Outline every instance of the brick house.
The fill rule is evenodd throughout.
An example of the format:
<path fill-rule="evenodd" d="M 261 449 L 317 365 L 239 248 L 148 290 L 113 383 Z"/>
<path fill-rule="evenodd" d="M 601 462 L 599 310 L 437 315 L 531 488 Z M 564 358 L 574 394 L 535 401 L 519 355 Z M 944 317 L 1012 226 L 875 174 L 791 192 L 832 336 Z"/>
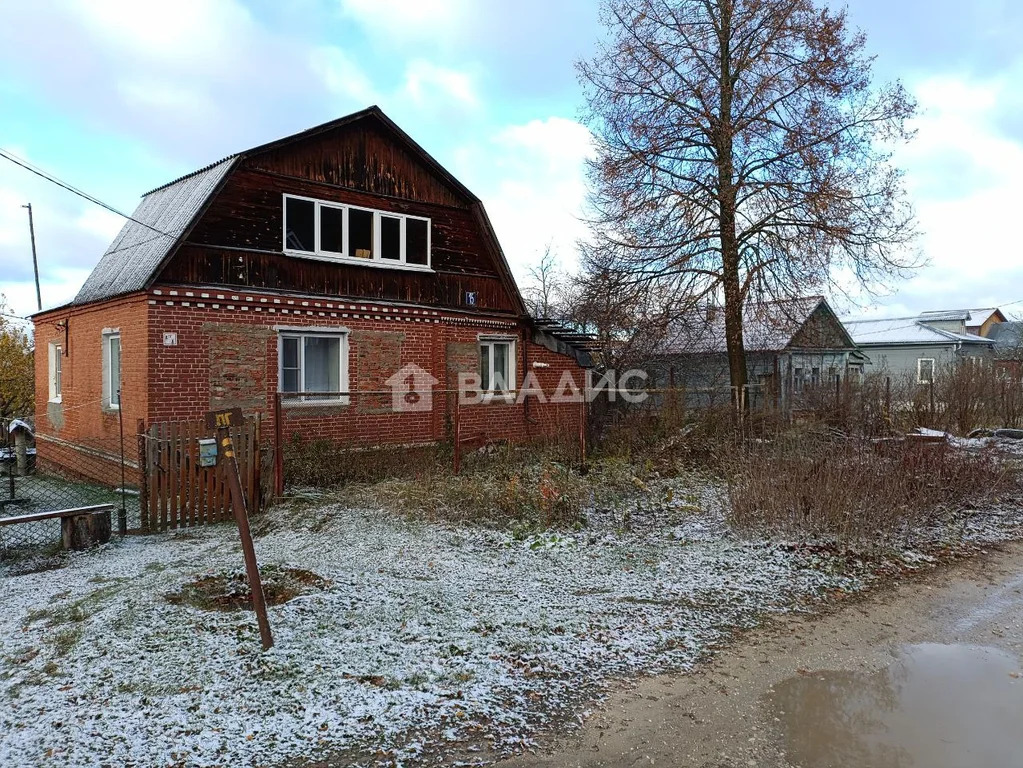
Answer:
<path fill-rule="evenodd" d="M 566 373 L 581 383 L 590 359 L 566 337 L 531 320 L 481 202 L 375 106 L 355 114 L 231 156 L 147 193 L 72 302 L 35 315 L 38 450 L 40 461 L 61 464 L 76 451 L 115 457 L 121 427 L 133 447 L 137 423 L 199 419 L 210 409 L 239 406 L 271 427 L 279 391 L 288 429 L 305 437 L 333 438 L 357 446 L 424 444 L 450 439 L 453 397 L 440 391 L 456 387 L 459 372 L 477 374 L 484 401 L 458 411 L 464 433 L 492 440 L 524 440 L 578 427 L 582 409 L 512 396 L 524 383 L 552 392 Z M 411 365 L 431 381 L 432 407 L 395 413 L 384 393 L 395 381 L 392 376 Z"/>

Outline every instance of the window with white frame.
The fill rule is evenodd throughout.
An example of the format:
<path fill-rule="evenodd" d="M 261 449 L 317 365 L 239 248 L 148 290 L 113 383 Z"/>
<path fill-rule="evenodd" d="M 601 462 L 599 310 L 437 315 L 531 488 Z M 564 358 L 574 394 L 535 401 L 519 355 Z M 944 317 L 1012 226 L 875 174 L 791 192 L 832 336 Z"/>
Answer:
<path fill-rule="evenodd" d="M 934 379 L 935 367 L 935 360 L 931 358 L 918 358 L 918 383 L 925 384 L 932 383 Z"/>
<path fill-rule="evenodd" d="M 347 262 L 406 269 L 429 270 L 431 262 L 431 219 L 341 204 L 284 194 L 284 252 Z"/>
<path fill-rule="evenodd" d="M 286 399 L 284 403 L 329 401 L 348 402 L 348 396 L 339 393 L 348 392 L 348 339 L 346 333 L 302 332 L 281 332 L 279 338 L 279 391 L 283 393 L 301 393 L 301 397 Z"/>
<path fill-rule="evenodd" d="M 102 363 L 103 367 L 103 403 L 105 407 L 116 409 L 120 408 L 121 400 L 121 337 L 119 331 L 104 331 L 103 336 Z"/>
<path fill-rule="evenodd" d="M 480 337 L 479 343 L 480 357 L 480 388 L 482 392 L 494 394 L 499 393 L 507 393 L 514 389 L 515 381 L 515 339 L 508 337 Z"/>
<path fill-rule="evenodd" d="M 62 369 L 63 345 L 56 343 L 49 343 L 49 401 L 54 402 L 61 402 L 62 398 Z"/>

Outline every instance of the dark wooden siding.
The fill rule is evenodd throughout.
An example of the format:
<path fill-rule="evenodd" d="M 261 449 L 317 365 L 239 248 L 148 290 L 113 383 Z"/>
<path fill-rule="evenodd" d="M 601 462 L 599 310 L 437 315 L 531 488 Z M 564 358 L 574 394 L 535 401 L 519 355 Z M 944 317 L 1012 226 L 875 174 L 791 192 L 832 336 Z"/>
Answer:
<path fill-rule="evenodd" d="M 478 310 L 516 312 L 516 303 L 505 287 L 492 245 L 470 200 L 461 197 L 437 174 L 373 124 L 345 127 L 246 159 L 232 174 L 158 278 L 160 283 L 263 289 L 357 299 L 405 301 L 450 308 L 466 308 L 465 293 L 476 292 Z M 287 193 L 431 218 L 431 265 L 435 273 L 371 267 L 291 256 L 282 252 L 283 197 Z"/>
<path fill-rule="evenodd" d="M 387 130 L 374 120 L 367 119 L 247 158 L 243 168 L 269 171 L 290 177 L 307 179 L 370 193 L 417 201 L 464 207 L 469 201 L 444 181 L 431 167 L 414 155 Z"/>

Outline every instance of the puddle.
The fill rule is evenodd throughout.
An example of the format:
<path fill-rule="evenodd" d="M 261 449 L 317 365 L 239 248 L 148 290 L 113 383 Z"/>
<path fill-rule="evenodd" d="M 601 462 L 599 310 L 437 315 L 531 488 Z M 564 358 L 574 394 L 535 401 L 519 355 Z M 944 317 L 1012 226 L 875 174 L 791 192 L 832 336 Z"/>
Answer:
<path fill-rule="evenodd" d="M 789 679 L 775 686 L 768 698 L 770 708 L 780 721 L 790 763 L 807 768 L 1023 768 L 1023 680 L 1020 660 L 995 648 L 972 646 L 927 644 L 904 647 L 889 667 L 869 675 L 846 672 L 821 672 Z"/>

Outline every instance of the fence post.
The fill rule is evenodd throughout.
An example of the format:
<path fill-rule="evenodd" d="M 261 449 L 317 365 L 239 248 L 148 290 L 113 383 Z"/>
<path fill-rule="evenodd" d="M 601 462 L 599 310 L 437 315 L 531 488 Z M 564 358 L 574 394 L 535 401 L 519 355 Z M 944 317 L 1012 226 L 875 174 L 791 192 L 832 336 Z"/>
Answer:
<path fill-rule="evenodd" d="M 891 416 L 891 380 L 889 375 L 885 380 L 885 407 L 884 418 L 886 425 L 890 427 L 892 423 Z"/>
<path fill-rule="evenodd" d="M 453 421 L 453 440 L 454 444 L 453 459 L 453 474 L 458 475 L 460 471 L 461 455 L 460 422 L 460 402 L 459 393 L 455 391 L 454 396 Z"/>
<path fill-rule="evenodd" d="M 933 366 L 932 369 L 932 373 L 929 382 L 929 418 L 930 422 L 929 426 L 933 428 L 935 423 L 934 416 L 935 403 L 934 400 L 934 379 Z"/>
<path fill-rule="evenodd" d="M 281 497 L 284 493 L 283 460 L 282 445 L 283 441 L 282 434 L 283 430 L 282 419 L 282 396 L 279 392 L 275 393 L 274 406 L 274 444 L 273 448 L 274 456 L 274 491 L 275 497 Z"/>
<path fill-rule="evenodd" d="M 121 389 L 118 389 L 118 415 L 119 437 L 120 455 L 121 505 L 118 511 L 118 534 L 123 537 L 127 532 L 126 505 L 126 483 L 125 462 L 124 439 L 123 410 L 124 406 Z"/>
<path fill-rule="evenodd" d="M 579 419 L 579 438 L 580 466 L 584 468 L 586 461 L 586 435 L 587 413 L 587 405 L 585 392 L 580 401 L 581 405 Z"/>
<path fill-rule="evenodd" d="M 145 420 L 140 418 L 137 422 L 136 430 L 137 436 L 140 491 L 139 501 L 140 509 L 140 528 L 148 528 L 149 465 L 146 441 L 146 433 Z"/>

